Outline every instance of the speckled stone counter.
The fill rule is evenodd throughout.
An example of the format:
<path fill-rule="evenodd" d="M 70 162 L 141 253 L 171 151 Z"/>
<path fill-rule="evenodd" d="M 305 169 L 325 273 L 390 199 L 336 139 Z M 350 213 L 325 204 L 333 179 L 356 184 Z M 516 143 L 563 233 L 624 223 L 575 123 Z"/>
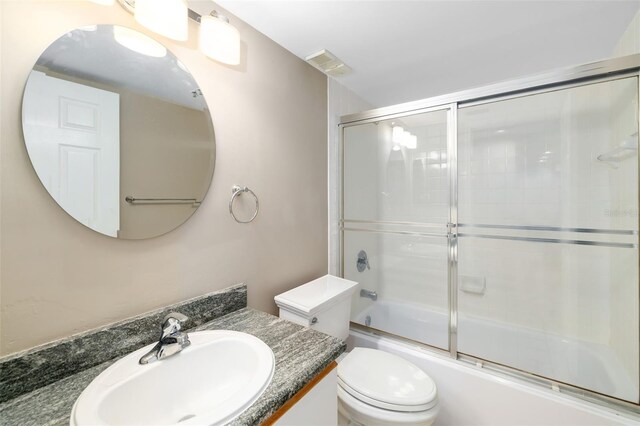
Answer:
<path fill-rule="evenodd" d="M 225 329 L 246 332 L 259 338 L 272 348 L 275 356 L 275 371 L 272 381 L 263 394 L 253 405 L 231 423 L 233 425 L 257 425 L 265 420 L 335 359 L 345 350 L 345 344 L 340 340 L 259 311 L 248 308 L 243 308 L 201 325 L 189 331 Z M 36 425 L 68 425 L 70 413 L 74 402 L 85 387 L 98 375 L 117 359 L 114 359 L 92 367 L 0 404 L 0 424 L 25 426 Z"/>

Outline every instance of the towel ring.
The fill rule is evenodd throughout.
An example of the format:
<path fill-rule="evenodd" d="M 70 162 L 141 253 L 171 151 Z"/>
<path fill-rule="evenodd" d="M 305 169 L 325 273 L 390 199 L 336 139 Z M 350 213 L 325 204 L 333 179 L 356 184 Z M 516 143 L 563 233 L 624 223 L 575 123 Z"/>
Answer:
<path fill-rule="evenodd" d="M 258 198 L 254 192 L 247 187 L 241 187 L 237 185 L 232 186 L 232 195 L 229 204 L 229 211 L 231 215 L 236 222 L 245 224 L 251 222 L 255 219 L 258 214 L 259 208 L 259 202 Z M 253 215 L 250 219 L 246 221 L 240 220 L 235 216 L 233 209 L 233 204 L 235 200 L 238 195 L 243 193 L 247 193 L 247 192 L 254 196 L 255 202 L 255 211 Z"/>

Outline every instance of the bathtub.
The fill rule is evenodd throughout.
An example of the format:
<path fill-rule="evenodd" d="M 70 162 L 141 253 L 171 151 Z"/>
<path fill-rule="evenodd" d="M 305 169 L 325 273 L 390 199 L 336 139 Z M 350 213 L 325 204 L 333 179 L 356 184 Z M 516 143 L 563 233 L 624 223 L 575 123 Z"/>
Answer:
<path fill-rule="evenodd" d="M 584 425 L 639 424 L 640 416 L 604 407 L 537 385 L 505 377 L 470 364 L 455 360 L 413 343 L 351 328 L 347 342 L 349 349 L 356 346 L 376 348 L 399 355 L 419 366 L 431 376 L 438 386 L 441 405 L 441 413 L 436 425 Z M 517 361 L 520 369 L 548 376 L 552 374 L 555 379 L 593 389 L 595 385 L 617 395 L 635 391 L 633 384 L 627 378 L 615 356 L 608 347 L 587 342 L 577 341 L 476 318 L 460 317 L 459 340 L 460 351 L 496 362 Z M 371 327 L 443 348 L 447 346 L 448 317 L 445 313 L 432 311 L 422 306 L 380 299 L 354 316 L 355 321 L 364 324 L 368 317 Z M 545 347 L 545 358 L 530 348 Z"/>

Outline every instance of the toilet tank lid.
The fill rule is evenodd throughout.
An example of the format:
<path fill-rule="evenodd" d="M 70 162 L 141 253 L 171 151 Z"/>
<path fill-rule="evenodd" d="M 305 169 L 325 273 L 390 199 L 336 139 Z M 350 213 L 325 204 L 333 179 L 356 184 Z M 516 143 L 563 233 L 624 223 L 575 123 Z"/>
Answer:
<path fill-rule="evenodd" d="M 310 315 L 326 309 L 343 300 L 350 297 L 357 288 L 359 283 L 342 278 L 330 275 L 326 275 L 274 297 L 275 301 L 278 307 L 290 310 L 297 311 L 302 314 L 306 314 Z"/>

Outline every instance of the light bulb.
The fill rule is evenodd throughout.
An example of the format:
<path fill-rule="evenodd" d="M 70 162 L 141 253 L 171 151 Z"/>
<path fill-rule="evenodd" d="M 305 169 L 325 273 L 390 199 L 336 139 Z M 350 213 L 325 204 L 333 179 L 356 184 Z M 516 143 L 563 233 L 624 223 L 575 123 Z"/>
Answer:
<path fill-rule="evenodd" d="M 409 135 L 408 141 L 406 147 L 409 149 L 416 149 L 417 147 L 417 136 L 415 135 Z"/>
<path fill-rule="evenodd" d="M 403 136 L 404 130 L 401 126 L 394 126 L 392 129 L 392 142 L 395 144 L 401 144 Z"/>
<path fill-rule="evenodd" d="M 164 36 L 175 40 L 184 41 L 188 39 L 188 8 L 185 0 L 136 0 L 134 12 L 135 19 L 141 24 L 152 31 Z"/>
<path fill-rule="evenodd" d="M 238 30 L 227 21 L 226 17 L 216 15 L 215 11 L 213 16 L 201 16 L 199 47 L 204 54 L 213 59 L 226 64 L 236 65 L 240 63 L 240 39 Z"/>
<path fill-rule="evenodd" d="M 400 145 L 407 147 L 410 141 L 411 137 L 412 136 L 410 132 L 406 131 L 404 131 L 402 135 L 400 143 L 402 144 Z"/>

